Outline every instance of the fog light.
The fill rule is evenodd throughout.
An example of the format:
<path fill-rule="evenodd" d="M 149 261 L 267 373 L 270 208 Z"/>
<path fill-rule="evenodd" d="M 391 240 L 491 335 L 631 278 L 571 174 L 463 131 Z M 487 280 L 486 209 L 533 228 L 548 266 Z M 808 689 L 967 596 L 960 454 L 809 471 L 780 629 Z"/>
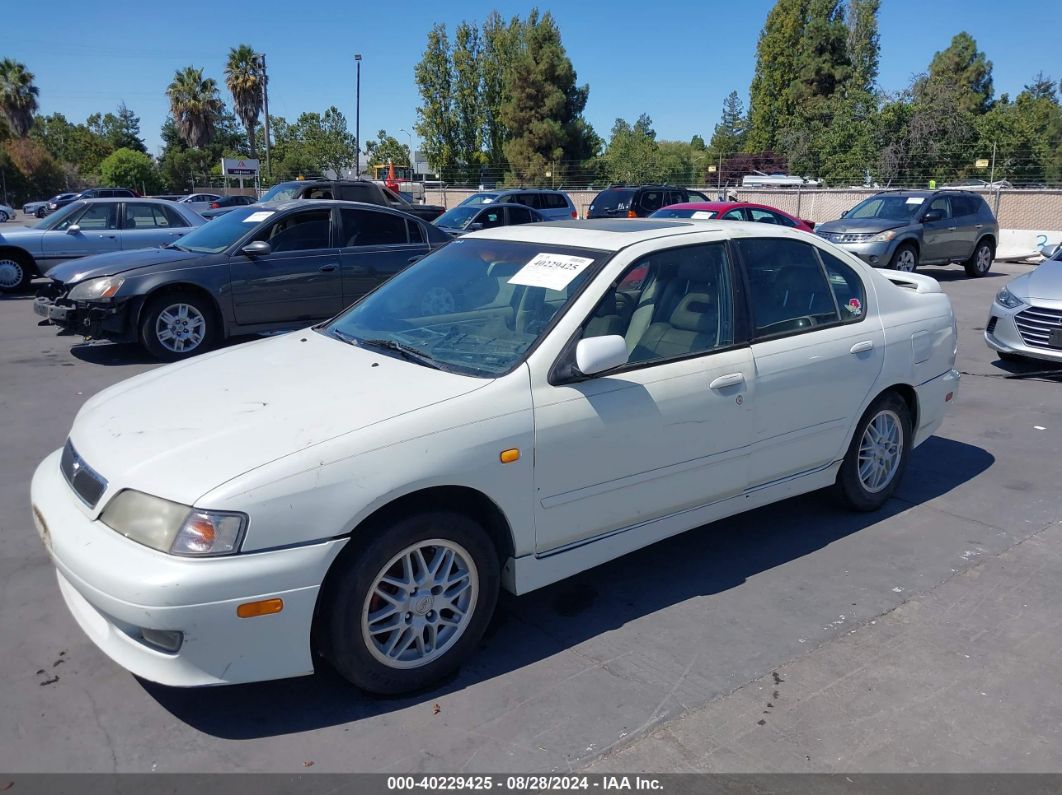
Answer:
<path fill-rule="evenodd" d="M 145 644 L 164 652 L 169 653 L 177 653 L 180 649 L 183 643 L 183 632 L 171 630 L 158 630 L 145 628 L 141 628 L 140 631 L 141 638 Z"/>
<path fill-rule="evenodd" d="M 870 262 L 873 264 L 877 264 L 879 261 L 879 257 L 876 255 L 871 255 L 870 258 Z"/>

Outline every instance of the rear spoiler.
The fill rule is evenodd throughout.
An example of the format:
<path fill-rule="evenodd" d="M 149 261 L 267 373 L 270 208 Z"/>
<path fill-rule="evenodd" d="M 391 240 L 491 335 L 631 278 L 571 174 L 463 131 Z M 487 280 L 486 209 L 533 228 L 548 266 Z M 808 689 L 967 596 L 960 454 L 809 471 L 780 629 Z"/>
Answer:
<path fill-rule="evenodd" d="M 938 281 L 931 277 L 920 274 L 894 271 L 879 271 L 884 277 L 897 286 L 902 288 L 911 289 L 919 293 L 942 293 L 943 291 Z"/>

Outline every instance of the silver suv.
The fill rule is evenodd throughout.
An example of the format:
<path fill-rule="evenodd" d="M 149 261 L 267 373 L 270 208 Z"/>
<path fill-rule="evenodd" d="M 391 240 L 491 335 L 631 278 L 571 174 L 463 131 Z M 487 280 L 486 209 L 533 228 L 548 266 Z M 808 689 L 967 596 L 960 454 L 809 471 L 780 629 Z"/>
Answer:
<path fill-rule="evenodd" d="M 998 239 L 998 224 L 991 210 L 981 196 L 973 191 L 945 190 L 901 190 L 878 193 L 864 200 L 835 220 L 818 225 L 815 231 L 821 237 L 855 254 L 873 266 L 912 272 L 920 265 L 944 265 L 961 262 L 970 277 L 982 277 L 990 271 Z"/>

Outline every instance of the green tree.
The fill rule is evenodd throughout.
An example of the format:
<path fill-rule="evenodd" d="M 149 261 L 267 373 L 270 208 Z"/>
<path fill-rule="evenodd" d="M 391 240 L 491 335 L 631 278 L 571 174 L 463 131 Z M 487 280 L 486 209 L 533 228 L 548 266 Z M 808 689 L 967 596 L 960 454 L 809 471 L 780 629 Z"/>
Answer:
<path fill-rule="evenodd" d="M 212 78 L 203 78 L 203 69 L 190 66 L 176 72 L 173 80 L 169 85 L 166 92 L 170 103 L 170 111 L 182 139 L 192 148 L 202 148 L 211 141 L 224 106 L 219 97 L 216 81 Z"/>
<path fill-rule="evenodd" d="M 691 139 L 690 144 L 691 148 L 698 151 L 703 151 L 707 148 L 704 140 L 702 136 L 698 134 L 694 134 Z"/>
<path fill-rule="evenodd" d="M 124 148 L 146 153 L 147 149 L 140 132 L 140 119 L 123 101 L 119 105 L 114 120 L 112 131 L 108 141 L 116 149 Z"/>
<path fill-rule="evenodd" d="M 1034 81 L 1013 102 L 1005 95 L 986 113 L 975 119 L 978 140 L 977 148 L 968 159 L 981 158 L 994 160 L 994 172 L 980 172 L 978 176 L 1009 180 L 1015 184 L 1053 182 L 1059 178 L 1062 164 L 1062 109 L 1055 94 L 1053 81 L 1047 81 L 1051 88 L 1049 92 Z"/>
<path fill-rule="evenodd" d="M 366 142 L 365 151 L 367 159 L 371 165 L 392 163 L 396 166 L 409 166 L 411 162 L 409 147 L 390 135 L 382 129 L 377 132 L 377 138 Z"/>
<path fill-rule="evenodd" d="M 737 152 L 743 151 L 747 132 L 747 120 L 745 116 L 743 105 L 737 91 L 732 91 L 724 101 L 721 120 L 715 127 L 711 140 L 708 147 L 715 157 L 721 155 L 725 157 Z"/>
<path fill-rule="evenodd" d="M 25 65 L 9 58 L 5 58 L 0 63 L 0 113 L 15 137 L 27 137 L 33 122 L 33 118 L 38 109 L 39 88 L 34 85 L 34 75 L 26 69 Z"/>
<path fill-rule="evenodd" d="M 656 139 L 656 134 L 652 127 L 652 119 L 646 114 L 642 114 L 633 125 L 621 118 L 616 119 L 611 132 L 611 136 L 602 158 L 605 170 L 605 174 L 609 181 L 634 184 L 661 181 L 664 169 L 660 155 L 660 149 Z"/>
<path fill-rule="evenodd" d="M 482 159 L 482 147 L 484 127 L 484 115 L 480 99 L 481 83 L 481 45 L 478 29 L 463 22 L 456 28 L 452 53 L 453 71 L 454 123 L 454 155 L 458 163 L 466 167 L 466 179 L 474 180 Z"/>
<path fill-rule="evenodd" d="M 852 91 L 865 93 L 870 95 L 874 93 L 878 74 L 880 57 L 880 41 L 877 22 L 880 0 L 849 0 L 847 46 L 848 58 L 851 64 L 851 76 L 850 87 Z"/>
<path fill-rule="evenodd" d="M 255 134 L 258 118 L 263 106 L 266 77 L 263 72 L 260 57 L 250 45 L 242 44 L 230 50 L 225 69 L 225 82 L 233 98 L 235 114 L 240 118 L 247 133 L 248 145 L 251 159 L 256 157 Z"/>
<path fill-rule="evenodd" d="M 27 137 L 6 139 L 0 146 L 0 171 L 4 173 L 9 202 L 15 207 L 27 201 L 53 195 L 61 191 L 66 185 L 66 176 L 60 166 L 40 142 Z"/>
<path fill-rule="evenodd" d="M 993 94 L 992 65 L 983 52 L 977 49 L 976 41 L 965 31 L 956 35 L 947 49 L 936 53 L 930 64 L 928 74 L 915 82 L 914 91 L 916 101 L 925 102 L 947 93 L 951 98 L 951 102 L 961 112 L 967 114 L 978 114 L 986 112 L 990 108 Z"/>
<path fill-rule="evenodd" d="M 747 146 L 750 151 L 770 150 L 776 146 L 782 130 L 789 125 L 795 110 L 790 85 L 798 71 L 797 59 L 801 44 L 809 0 L 778 0 L 769 13 L 757 45 L 757 58 L 754 76 L 750 88 L 749 128 Z"/>
<path fill-rule="evenodd" d="M 100 163 L 100 175 L 102 184 L 127 187 L 153 194 L 161 188 L 161 181 L 158 169 L 153 159 L 145 153 L 130 148 L 118 148 Z"/>
<path fill-rule="evenodd" d="M 582 116 L 589 94 L 588 85 L 577 86 L 575 70 L 562 44 L 560 31 L 550 13 L 539 16 L 537 9 L 531 12 L 523 26 L 523 41 L 513 51 L 506 69 L 507 96 L 500 109 L 501 120 L 510 134 L 504 148 L 510 169 L 507 178 L 511 183 L 542 184 L 563 179 L 566 168 L 565 161 L 585 161 L 596 154 L 595 147 L 599 140 Z"/>
<path fill-rule="evenodd" d="M 483 119 L 483 132 L 482 137 L 485 148 L 485 161 L 492 166 L 504 165 L 504 146 L 509 134 L 501 118 L 501 108 L 505 98 L 507 65 L 513 42 L 519 38 L 523 26 L 517 17 L 506 25 L 497 11 L 492 11 L 483 25 L 481 40 L 480 61 L 480 97 Z"/>
<path fill-rule="evenodd" d="M 296 121 L 290 133 L 302 150 L 308 164 L 312 165 L 317 173 L 329 171 L 334 172 L 337 177 L 345 170 L 357 166 L 357 151 L 354 136 L 349 132 L 345 116 L 334 106 L 330 106 L 323 114 L 311 113 L 303 113 Z"/>
<path fill-rule="evenodd" d="M 445 168 L 454 163 L 458 147 L 453 109 L 453 79 L 451 63 L 451 50 L 445 25 L 438 23 L 429 31 L 426 49 L 420 62 L 415 66 L 414 75 L 422 101 L 417 110 L 417 121 L 414 126 L 422 141 L 422 146 L 429 162 L 436 169 Z"/>

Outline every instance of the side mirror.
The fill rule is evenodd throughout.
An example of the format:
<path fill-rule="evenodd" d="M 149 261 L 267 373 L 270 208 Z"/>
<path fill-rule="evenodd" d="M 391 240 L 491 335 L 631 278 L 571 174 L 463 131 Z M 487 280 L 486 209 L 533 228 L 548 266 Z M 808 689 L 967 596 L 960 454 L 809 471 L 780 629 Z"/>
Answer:
<path fill-rule="evenodd" d="M 583 375 L 593 375 L 625 364 L 628 359 L 628 353 L 624 337 L 617 335 L 591 337 L 580 340 L 576 348 L 575 356 L 576 366 Z"/>
<path fill-rule="evenodd" d="M 847 210 L 841 212 L 840 217 L 846 217 L 849 211 Z"/>
<path fill-rule="evenodd" d="M 923 217 L 922 222 L 925 223 L 933 223 L 942 220 L 944 216 L 944 212 L 941 210 L 928 210 Z"/>
<path fill-rule="evenodd" d="M 483 223 L 479 222 L 473 222 L 467 227 L 467 231 L 478 231 L 483 229 L 484 227 Z"/>
<path fill-rule="evenodd" d="M 264 241 L 255 241 L 248 244 L 241 249 L 242 253 L 250 257 L 266 256 L 270 254 L 272 250 L 270 244 Z"/>
<path fill-rule="evenodd" d="M 72 224 L 66 228 L 66 233 L 71 235 L 80 233 L 81 229 L 78 224 Z"/>
<path fill-rule="evenodd" d="M 1052 244 L 1048 243 L 1038 249 L 1045 259 L 1052 259 L 1055 255 L 1062 248 L 1062 244 Z"/>

